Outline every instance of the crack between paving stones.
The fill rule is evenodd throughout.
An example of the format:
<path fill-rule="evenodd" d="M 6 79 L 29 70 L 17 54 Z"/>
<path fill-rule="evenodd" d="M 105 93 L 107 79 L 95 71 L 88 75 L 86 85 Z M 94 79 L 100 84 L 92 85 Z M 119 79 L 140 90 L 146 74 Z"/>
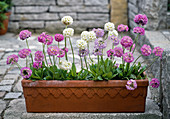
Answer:
<path fill-rule="evenodd" d="M 0 116 L 2 119 L 4 119 L 4 115 L 5 111 L 9 108 L 9 105 L 10 101 L 8 101 L 6 105 L 6 107 L 2 112 Z M 11 101 L 12 101 L 12 100 L 11 99 Z"/>

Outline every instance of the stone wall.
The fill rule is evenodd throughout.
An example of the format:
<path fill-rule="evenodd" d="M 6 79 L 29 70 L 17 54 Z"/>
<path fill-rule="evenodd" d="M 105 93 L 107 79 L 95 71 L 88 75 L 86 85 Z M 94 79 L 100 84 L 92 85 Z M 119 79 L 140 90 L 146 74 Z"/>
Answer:
<path fill-rule="evenodd" d="M 148 18 L 148 22 L 149 21 L 146 27 L 146 29 L 150 30 L 154 30 L 165 29 L 167 28 L 167 0 L 129 0 L 128 5 L 128 9 L 129 25 L 132 29 L 135 25 L 133 21 L 135 15 L 140 13 L 141 14 L 146 14 Z"/>
<path fill-rule="evenodd" d="M 13 0 L 14 7 L 12 9 L 12 14 L 10 18 L 9 30 L 14 32 L 19 31 L 23 29 L 29 29 L 33 31 L 34 32 L 40 32 L 44 31 L 53 32 L 61 32 L 65 26 L 60 22 L 61 18 L 66 15 L 69 15 L 73 17 L 74 21 L 73 26 L 69 26 L 74 28 L 76 33 L 78 33 L 84 30 L 90 29 L 94 27 L 103 27 L 105 22 L 108 22 L 110 18 L 110 11 L 109 0 Z"/>

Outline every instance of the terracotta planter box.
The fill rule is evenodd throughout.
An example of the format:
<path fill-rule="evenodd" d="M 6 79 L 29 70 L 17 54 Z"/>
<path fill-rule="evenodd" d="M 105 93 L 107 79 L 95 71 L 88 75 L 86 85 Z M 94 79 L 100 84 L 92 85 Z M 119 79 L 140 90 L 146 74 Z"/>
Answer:
<path fill-rule="evenodd" d="M 26 103 L 27 112 L 144 112 L 145 110 L 145 103 L 147 94 L 148 80 L 137 80 L 137 82 L 138 88 L 133 91 L 131 91 L 127 90 L 125 86 L 127 82 L 126 80 L 120 80 L 98 81 L 77 81 L 73 80 L 61 81 L 38 81 L 22 80 L 22 84 Z"/>
<path fill-rule="evenodd" d="M 0 35 L 3 35 L 7 32 L 8 28 L 9 17 L 11 14 L 11 12 L 8 12 L 4 14 L 7 16 L 7 17 L 8 18 L 3 21 L 4 29 L 0 28 Z"/>

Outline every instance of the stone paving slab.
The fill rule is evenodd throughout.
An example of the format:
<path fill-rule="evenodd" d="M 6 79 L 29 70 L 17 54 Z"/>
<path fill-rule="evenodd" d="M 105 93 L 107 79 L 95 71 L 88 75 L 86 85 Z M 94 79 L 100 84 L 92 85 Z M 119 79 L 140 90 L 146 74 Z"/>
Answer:
<path fill-rule="evenodd" d="M 9 91 L 7 92 L 11 91 L 12 87 L 12 85 L 8 85 L 10 86 L 0 86 L 0 91 Z"/>
<path fill-rule="evenodd" d="M 0 99 L 0 116 L 2 112 L 6 107 L 6 102 Z M 1 119 L 1 115 L 0 117 Z"/>
<path fill-rule="evenodd" d="M 15 99 L 19 98 L 22 94 L 23 93 L 19 93 L 9 92 L 11 93 L 7 93 L 4 98 L 4 100 L 8 100 Z"/>
<path fill-rule="evenodd" d="M 6 92 L 0 92 L 0 99 L 1 99 L 5 96 Z"/>
<path fill-rule="evenodd" d="M 10 85 L 14 84 L 15 80 L 3 80 L 0 82 L 0 86 L 3 85 Z"/>
<path fill-rule="evenodd" d="M 159 109 L 153 101 L 149 99 L 146 100 L 146 109 L 145 113 L 27 113 L 26 111 L 25 104 L 25 100 L 23 99 L 14 99 L 16 100 L 12 100 L 9 105 L 10 109 L 9 107 L 5 112 L 4 117 L 4 119 L 161 119 L 162 114 L 159 111 Z"/>

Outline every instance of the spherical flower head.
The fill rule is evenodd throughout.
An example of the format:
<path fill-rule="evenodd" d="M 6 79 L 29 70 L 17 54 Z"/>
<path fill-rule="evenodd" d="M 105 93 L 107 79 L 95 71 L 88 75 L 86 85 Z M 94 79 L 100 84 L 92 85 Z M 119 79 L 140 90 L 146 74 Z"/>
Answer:
<path fill-rule="evenodd" d="M 123 54 L 123 49 L 120 47 L 115 47 L 113 51 L 115 53 L 112 55 L 119 57 L 121 57 Z"/>
<path fill-rule="evenodd" d="M 66 52 L 68 52 L 68 48 L 65 47 L 61 49 L 64 50 Z"/>
<path fill-rule="evenodd" d="M 104 30 L 100 28 L 96 29 L 94 27 L 92 31 L 94 31 L 96 35 L 96 37 L 103 37 L 104 35 Z"/>
<path fill-rule="evenodd" d="M 55 34 L 55 36 L 54 36 L 56 41 L 59 42 L 63 41 L 64 40 L 64 36 L 61 34 Z"/>
<path fill-rule="evenodd" d="M 31 37 L 31 32 L 27 30 L 22 30 L 19 35 L 20 39 L 23 40 L 27 39 L 27 38 Z"/>
<path fill-rule="evenodd" d="M 132 41 L 131 37 L 127 36 L 124 36 L 121 40 L 121 42 L 120 42 L 123 47 L 128 48 L 126 47 L 131 47 L 132 43 L 133 45 L 133 39 Z"/>
<path fill-rule="evenodd" d="M 101 38 L 99 38 L 95 40 L 95 47 L 101 49 L 102 49 L 106 48 L 107 44 L 107 42 Z"/>
<path fill-rule="evenodd" d="M 81 39 L 87 42 L 88 44 L 89 40 L 89 32 L 87 31 L 83 31 L 81 34 Z"/>
<path fill-rule="evenodd" d="M 76 45 L 79 49 L 86 49 L 87 47 L 87 42 L 83 40 L 77 40 Z"/>
<path fill-rule="evenodd" d="M 109 36 L 108 39 L 112 41 L 114 46 L 118 45 L 119 44 L 119 40 L 118 37 L 117 37 L 113 35 L 111 36 Z"/>
<path fill-rule="evenodd" d="M 93 49 L 93 53 L 96 57 L 97 55 L 102 56 L 103 54 L 102 53 L 102 49 L 96 48 Z"/>
<path fill-rule="evenodd" d="M 62 23 L 67 26 L 72 24 L 73 22 L 73 18 L 70 16 L 64 16 L 61 20 Z"/>
<path fill-rule="evenodd" d="M 65 51 L 61 49 L 59 49 L 58 56 L 56 57 L 61 58 L 65 56 Z"/>
<path fill-rule="evenodd" d="M 111 60 L 113 57 L 114 51 L 115 50 L 111 49 L 107 51 L 107 55 Z"/>
<path fill-rule="evenodd" d="M 78 53 L 79 56 L 82 57 L 87 56 L 89 53 L 90 52 L 86 49 L 80 49 Z"/>
<path fill-rule="evenodd" d="M 118 32 L 115 30 L 111 31 L 109 31 L 108 34 L 108 36 L 112 36 L 115 35 L 113 36 L 118 37 Z"/>
<path fill-rule="evenodd" d="M 45 37 L 46 37 L 46 43 L 44 44 L 51 45 L 53 41 L 53 37 L 47 34 Z"/>
<path fill-rule="evenodd" d="M 133 30 L 134 33 L 139 33 L 140 35 L 144 35 L 145 33 L 145 29 L 140 27 L 135 27 Z"/>
<path fill-rule="evenodd" d="M 46 32 L 42 32 L 38 38 L 38 41 L 45 44 L 46 43 L 46 39 L 45 35 L 46 37 Z"/>
<path fill-rule="evenodd" d="M 44 59 L 44 55 L 42 51 L 37 51 L 35 52 L 35 56 L 34 60 L 38 62 L 42 62 Z"/>
<path fill-rule="evenodd" d="M 113 31 L 115 28 L 114 24 L 110 22 L 106 23 L 104 26 L 104 30 L 109 31 Z"/>
<path fill-rule="evenodd" d="M 150 82 L 150 86 L 152 86 L 154 88 L 158 88 L 160 84 L 159 80 L 157 78 L 153 78 Z"/>
<path fill-rule="evenodd" d="M 142 55 L 147 56 L 149 56 L 151 54 L 152 50 L 150 46 L 145 44 L 141 47 L 141 51 Z"/>
<path fill-rule="evenodd" d="M 24 79 L 28 79 L 31 75 L 32 74 L 32 70 L 28 67 L 24 67 L 22 68 L 21 69 L 21 75 Z"/>
<path fill-rule="evenodd" d="M 162 55 L 164 50 L 163 49 L 159 47 L 155 47 L 153 50 L 153 54 L 154 52 L 155 56 L 158 56 L 162 58 Z"/>
<path fill-rule="evenodd" d="M 134 43 L 131 49 L 131 53 L 135 48 L 135 45 Z M 130 47 L 125 48 L 128 50 L 130 50 Z"/>
<path fill-rule="evenodd" d="M 120 32 L 128 32 L 129 29 L 127 25 L 120 24 L 119 26 L 118 24 L 117 30 Z"/>
<path fill-rule="evenodd" d="M 9 64 L 14 64 L 18 62 L 18 56 L 14 54 L 9 56 L 8 55 L 6 63 Z"/>
<path fill-rule="evenodd" d="M 67 28 L 63 30 L 63 33 L 64 37 L 70 37 L 74 35 L 74 29 L 70 28 Z"/>
<path fill-rule="evenodd" d="M 21 50 L 20 50 L 18 54 L 20 58 L 25 58 L 30 55 L 31 51 L 30 49 L 25 49 L 25 48 Z"/>
<path fill-rule="evenodd" d="M 89 42 L 94 41 L 96 39 L 96 35 L 94 31 L 90 31 L 89 34 L 89 39 L 88 37 L 89 41 Z"/>
<path fill-rule="evenodd" d="M 37 69 L 42 68 L 42 62 L 33 62 L 33 67 Z"/>
<path fill-rule="evenodd" d="M 49 47 L 48 47 L 47 51 L 48 55 L 53 56 L 57 55 L 59 52 L 59 48 L 56 46 L 51 46 Z"/>
<path fill-rule="evenodd" d="M 147 16 L 145 15 L 139 14 L 135 16 L 134 21 L 135 23 L 140 24 L 143 26 L 147 24 L 148 20 Z"/>
<path fill-rule="evenodd" d="M 123 55 L 123 60 L 128 63 L 129 63 L 133 62 L 134 58 L 132 53 L 130 52 L 125 53 Z"/>
<path fill-rule="evenodd" d="M 70 70 L 72 66 L 72 63 L 68 61 L 64 60 L 62 61 L 60 61 L 59 65 L 60 69 L 66 70 Z"/>
<path fill-rule="evenodd" d="M 126 86 L 127 90 L 135 90 L 137 88 L 137 84 L 135 80 L 131 79 L 127 81 L 127 85 Z"/>

